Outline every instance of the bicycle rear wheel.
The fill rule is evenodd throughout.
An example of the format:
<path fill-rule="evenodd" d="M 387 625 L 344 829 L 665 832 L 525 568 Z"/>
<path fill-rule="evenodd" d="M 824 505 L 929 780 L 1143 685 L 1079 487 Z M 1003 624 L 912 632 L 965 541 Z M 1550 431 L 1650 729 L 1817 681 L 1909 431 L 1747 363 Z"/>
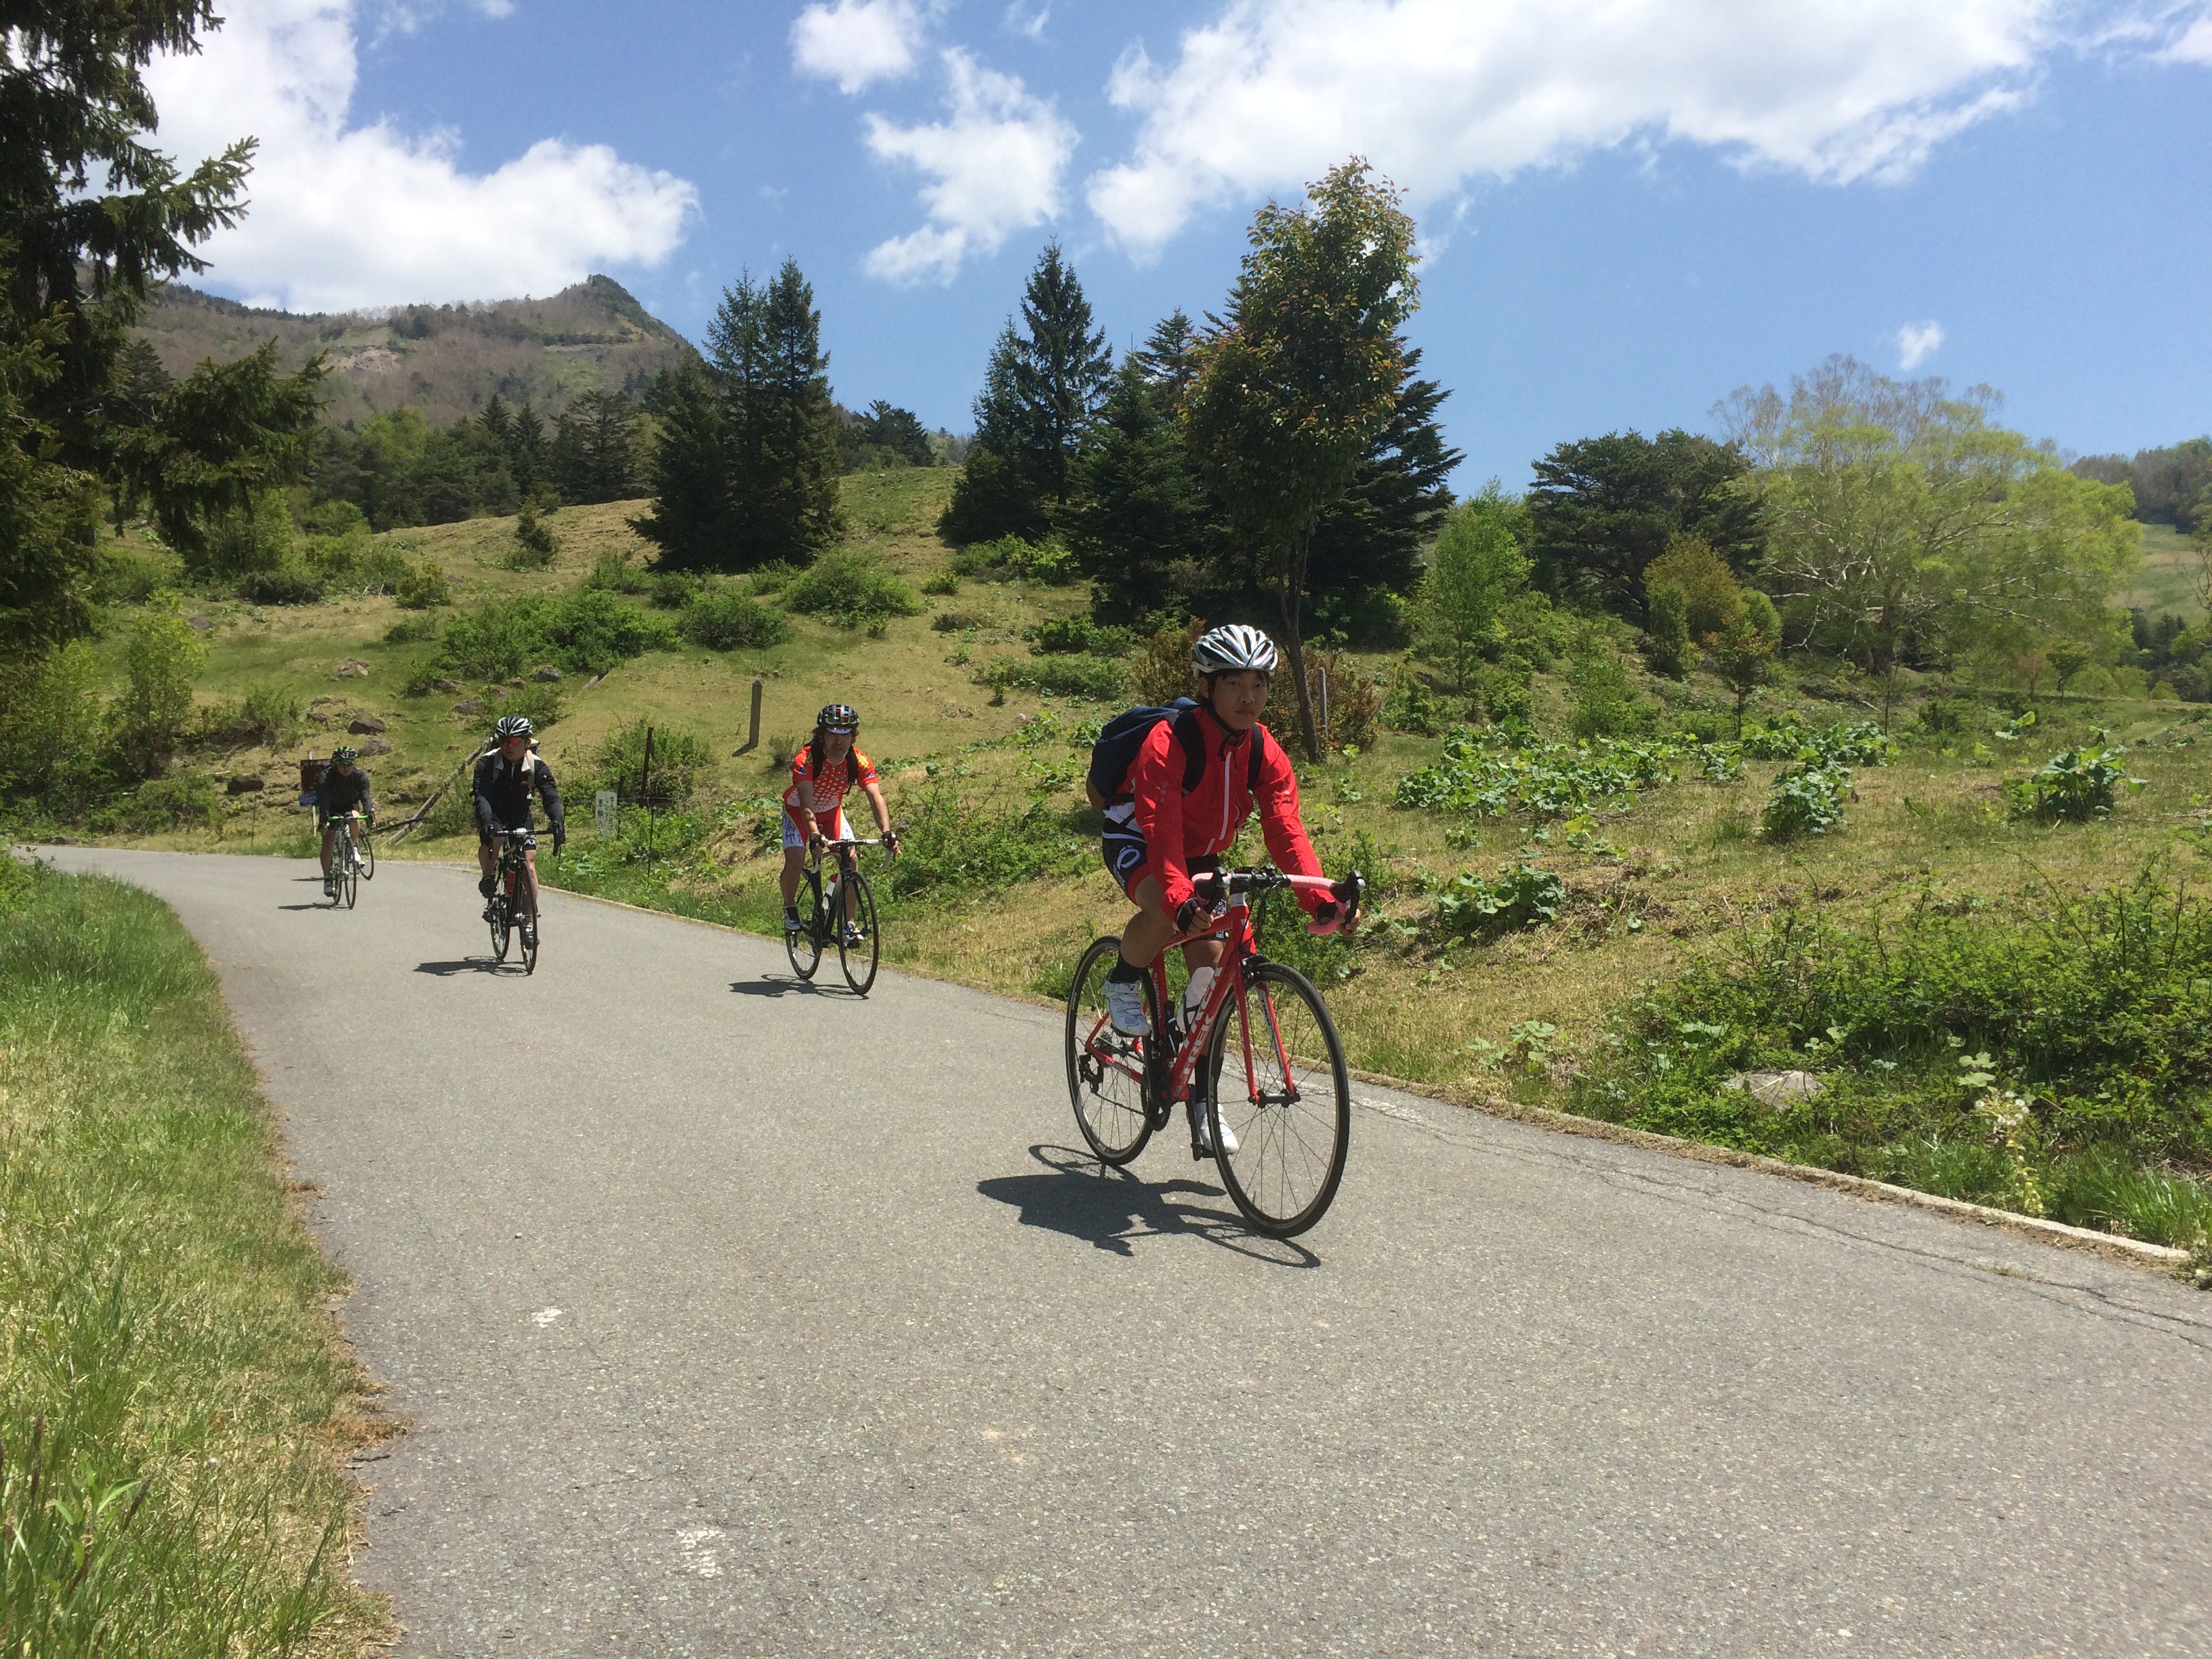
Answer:
<path fill-rule="evenodd" d="M 785 936 L 787 955 L 794 972 L 801 981 L 811 981 L 819 963 L 823 942 L 817 927 L 822 910 L 819 874 L 811 868 L 803 872 L 803 885 L 795 896 L 802 919 L 799 929 L 786 928 Z"/>
<path fill-rule="evenodd" d="M 1338 1035 L 1320 994 L 1303 975 L 1280 963 L 1248 963 L 1241 994 L 1223 1008 L 1206 1065 L 1216 1161 L 1232 1199 L 1254 1226 L 1277 1237 L 1300 1234 L 1320 1220 L 1334 1198 L 1347 1158 L 1351 1117 L 1348 1073 Z"/>
<path fill-rule="evenodd" d="M 520 917 L 516 929 L 521 950 L 521 958 L 526 975 L 534 974 L 539 951 L 539 943 L 537 915 L 533 910 Z"/>
<path fill-rule="evenodd" d="M 856 868 L 845 874 L 843 886 L 849 897 L 837 908 L 844 913 L 830 919 L 837 933 L 840 967 L 853 992 L 864 997 L 872 987 L 879 957 L 877 914 L 871 888 L 864 875 Z M 848 916 L 850 926 L 860 929 L 862 937 L 855 942 L 848 936 Z"/>
<path fill-rule="evenodd" d="M 1146 1041 L 1116 1032 L 1109 1019 L 1104 995 L 1105 976 L 1120 960 L 1119 939 L 1108 936 L 1093 941 L 1080 959 L 1068 994 L 1065 1033 L 1065 1055 L 1071 1104 L 1084 1139 L 1103 1164 L 1117 1167 L 1129 1164 L 1142 1152 L 1153 1130 L 1147 1106 Z M 1145 980 L 1146 1006 L 1154 1030 L 1159 1028 L 1155 994 L 1149 974 Z"/>

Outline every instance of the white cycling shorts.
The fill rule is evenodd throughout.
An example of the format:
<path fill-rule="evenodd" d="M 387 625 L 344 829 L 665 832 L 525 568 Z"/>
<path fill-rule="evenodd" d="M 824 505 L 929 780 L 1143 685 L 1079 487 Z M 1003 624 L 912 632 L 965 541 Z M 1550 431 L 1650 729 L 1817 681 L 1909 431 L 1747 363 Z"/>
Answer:
<path fill-rule="evenodd" d="M 787 811 L 783 817 L 782 846 L 786 850 L 802 849 L 806 846 L 806 836 Z M 848 834 L 841 809 L 828 817 L 817 814 L 817 822 L 826 839 L 837 839 Z"/>

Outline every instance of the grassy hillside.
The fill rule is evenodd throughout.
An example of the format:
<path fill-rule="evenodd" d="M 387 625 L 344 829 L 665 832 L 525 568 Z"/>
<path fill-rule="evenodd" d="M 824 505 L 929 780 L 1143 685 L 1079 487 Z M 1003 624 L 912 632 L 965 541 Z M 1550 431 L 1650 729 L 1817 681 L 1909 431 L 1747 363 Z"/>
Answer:
<path fill-rule="evenodd" d="M 389 313 L 301 314 L 251 308 L 177 284 L 162 289 L 138 333 L 152 343 L 168 372 L 180 377 L 205 359 L 229 362 L 274 338 L 283 368 L 295 369 L 317 349 L 328 356 L 326 421 L 348 426 L 403 405 L 412 406 L 434 427 L 479 412 L 495 392 L 512 404 L 530 398 L 544 413 L 556 413 L 577 393 L 603 389 L 636 389 L 661 369 L 696 354 L 687 341 L 650 314 L 612 279 L 597 275 L 548 298 L 395 309 Z"/>
<path fill-rule="evenodd" d="M 2154 617 L 2161 612 L 2172 612 L 2194 625 L 2206 614 L 2195 589 L 2199 561 L 2187 538 L 2170 525 L 2148 523 L 2142 526 L 2145 564 L 2139 580 L 2122 600 L 2127 607 L 2143 609 Z"/>
<path fill-rule="evenodd" d="M 1588 1092 L 1621 1041 L 1618 1021 L 1650 987 L 1755 946 L 1773 927 L 1892 927 L 1905 915 L 1960 914 L 2046 929 L 2068 904 L 2153 868 L 2185 884 L 2205 851 L 2212 764 L 2201 707 L 2119 697 L 2046 698 L 2028 723 L 2010 693 L 1965 690 L 1922 721 L 1914 710 L 1939 687 L 1915 684 L 1898 717 L 1890 763 L 1854 767 L 1844 824 L 1824 835 L 1778 842 L 1760 823 L 1783 761 L 1751 759 L 1724 781 L 1701 776 L 1700 750 L 1680 744 L 1650 760 L 1657 780 L 1566 817 L 1479 817 L 1392 805 L 1403 777 L 1440 759 L 1442 739 L 1382 728 L 1361 751 L 1300 768 L 1309 825 L 1332 872 L 1357 861 L 1380 884 L 1379 915 L 1356 950 L 1312 945 L 1293 933 L 1271 945 L 1324 981 L 1355 1065 L 1476 1098 L 1499 1095 L 1610 1111 Z M 1027 634 L 1085 607 L 1079 588 L 968 578 L 877 632 L 794 615 L 790 641 L 766 650 L 656 649 L 590 683 L 571 675 L 544 748 L 575 799 L 570 853 L 548 872 L 559 884 L 775 932 L 775 806 L 791 746 L 826 701 L 854 702 L 915 847 L 887 881 L 886 960 L 916 970 L 1017 994 L 1056 997 L 1083 944 L 1125 915 L 1096 858 L 1096 819 L 1079 797 L 1091 726 L 1127 696 L 1091 701 L 978 683 L 993 663 L 1037 670 Z M 408 617 L 375 597 L 285 611 L 210 605 L 209 699 L 275 681 L 316 699 L 318 753 L 360 712 L 385 720 L 393 752 L 368 763 L 390 819 L 466 757 L 501 702 L 497 687 L 405 696 L 436 647 L 386 635 Z M 713 757 L 693 807 L 647 851 L 632 820 L 611 845 L 592 839 L 587 787 L 609 735 L 638 718 L 703 738 Z M 501 568 L 514 525 L 499 519 L 391 534 L 456 575 L 463 599 L 568 589 L 604 555 L 641 553 L 619 507 L 565 509 L 548 521 L 562 543 L 551 570 L 526 574 Z M 1680 1132 L 1987 1198 L 1998 1174 L 1912 1173 L 1910 1135 L 1892 1119 L 1761 1112 L 1753 1119 L 1671 1120 Z M 946 582 L 950 555 L 930 532 L 952 475 L 939 470 L 848 477 L 854 544 L 916 585 Z M 2061 750 L 2107 744 L 2144 787 L 2090 823 L 2051 823 L 2014 814 L 2005 790 Z M 216 772 L 264 774 L 278 787 L 235 799 L 227 846 L 305 851 L 305 823 L 283 781 L 298 747 L 208 757 Z M 1808 664 L 1754 702 L 1753 714 L 1824 726 L 1870 714 L 1834 668 Z M 1498 926 L 1479 916 L 1471 884 L 1524 865 L 1565 884 L 1539 926 Z M 1729 700 L 1707 676 L 1679 686 L 1638 673 L 1638 685 L 1675 722 L 1715 726 Z M 1559 731 L 1568 696 L 1559 676 L 1535 681 L 1538 724 Z M 764 744 L 739 757 L 754 678 L 765 685 Z M 402 855 L 471 858 L 471 835 L 410 842 Z M 1418 665 L 1376 658 L 1357 666 L 1402 684 Z M 1529 750 L 1501 763 L 1540 769 L 1583 763 Z M 335 678 L 349 659 L 367 665 L 366 678 Z"/>

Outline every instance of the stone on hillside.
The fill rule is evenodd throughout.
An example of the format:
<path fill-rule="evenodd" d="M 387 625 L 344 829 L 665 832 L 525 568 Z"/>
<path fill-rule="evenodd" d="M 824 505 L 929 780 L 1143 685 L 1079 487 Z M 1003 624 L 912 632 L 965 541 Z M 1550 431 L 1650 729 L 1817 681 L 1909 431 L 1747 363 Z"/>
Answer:
<path fill-rule="evenodd" d="M 484 706 L 479 699 L 470 698 L 454 706 L 453 714 L 466 716 L 481 715 L 484 711 Z"/>
<path fill-rule="evenodd" d="M 263 790 L 265 787 L 264 780 L 258 775 L 243 775 L 230 777 L 226 782 L 226 793 L 234 796 Z"/>
<path fill-rule="evenodd" d="M 548 665 L 539 666 L 534 672 L 532 678 L 538 683 L 558 683 L 562 678 L 562 672 L 556 666 Z"/>
<path fill-rule="evenodd" d="M 444 694 L 459 694 L 465 689 L 461 683 L 447 678 L 439 678 L 431 683 L 434 690 Z"/>
<path fill-rule="evenodd" d="M 1737 1074 L 1723 1080 L 1719 1086 L 1726 1091 L 1747 1091 L 1759 1103 L 1779 1110 L 1819 1096 L 1826 1086 L 1818 1076 L 1801 1069 L 1774 1071 L 1757 1071 Z"/>
<path fill-rule="evenodd" d="M 359 659 L 348 659 L 342 661 L 336 671 L 335 677 L 340 678 L 367 678 L 370 672 L 369 665 Z"/>
<path fill-rule="evenodd" d="M 356 716 L 349 723 L 348 731 L 353 734 L 368 735 L 381 734 L 388 730 L 386 722 L 372 715 L 362 714 Z"/>
<path fill-rule="evenodd" d="M 360 754 L 364 757 L 390 754 L 392 750 L 392 746 L 387 739 L 380 737 L 369 737 L 358 746 Z"/>
<path fill-rule="evenodd" d="M 197 633 L 207 633 L 212 631 L 215 626 L 214 621 L 207 617 L 196 616 L 187 618 L 187 625 Z"/>

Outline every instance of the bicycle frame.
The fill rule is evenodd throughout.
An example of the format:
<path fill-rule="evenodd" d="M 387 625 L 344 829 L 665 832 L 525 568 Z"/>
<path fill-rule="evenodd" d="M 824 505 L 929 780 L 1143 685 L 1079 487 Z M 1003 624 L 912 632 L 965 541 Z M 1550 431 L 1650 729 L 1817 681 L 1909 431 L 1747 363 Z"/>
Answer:
<path fill-rule="evenodd" d="M 823 885 L 824 905 L 833 907 L 841 905 L 844 896 L 843 878 L 847 872 L 855 867 L 857 848 L 883 845 L 881 838 L 857 838 L 847 836 L 823 840 L 821 851 L 835 853 L 836 872 Z M 822 861 L 820 853 L 815 853 L 809 862 L 818 869 Z M 833 908 L 833 913 L 841 922 L 843 919 L 842 910 Z"/>
<path fill-rule="evenodd" d="M 1162 1020 L 1170 1027 L 1164 1042 L 1148 1043 L 1145 1052 L 1163 1111 L 1191 1099 L 1191 1084 L 1198 1064 L 1208 1050 L 1214 1026 L 1233 993 L 1242 998 L 1247 965 L 1259 956 L 1250 923 L 1249 890 L 1233 893 L 1227 909 L 1201 928 L 1170 939 L 1149 967 Z M 1221 939 L 1225 945 L 1207 996 L 1187 1030 L 1175 1035 L 1166 963 L 1168 950 L 1208 939 Z M 1085 1048 L 1098 1064 L 1145 1081 L 1127 1063 L 1127 1048 L 1098 1045 L 1100 1033 L 1109 1026 L 1103 1015 L 1085 1038 Z M 1325 878 L 1279 874 L 1270 878 L 1262 891 L 1279 888 L 1334 893 L 1334 884 Z M 1282 1051 L 1279 1030 L 1269 1021 L 1282 1078 L 1292 1078 L 1291 1057 Z M 1246 1077 L 1257 1077 L 1251 1048 L 1252 1034 L 1248 1024 L 1242 1036 Z M 1159 1048 L 1164 1045 L 1171 1052 L 1168 1064 L 1159 1065 Z"/>
<path fill-rule="evenodd" d="M 495 866 L 498 876 L 504 878 L 501 888 L 511 902 L 513 915 L 518 921 L 526 915 L 534 918 L 536 912 L 536 888 L 534 874 L 526 853 L 535 847 L 535 831 L 507 830 L 501 832 L 501 849 Z"/>

